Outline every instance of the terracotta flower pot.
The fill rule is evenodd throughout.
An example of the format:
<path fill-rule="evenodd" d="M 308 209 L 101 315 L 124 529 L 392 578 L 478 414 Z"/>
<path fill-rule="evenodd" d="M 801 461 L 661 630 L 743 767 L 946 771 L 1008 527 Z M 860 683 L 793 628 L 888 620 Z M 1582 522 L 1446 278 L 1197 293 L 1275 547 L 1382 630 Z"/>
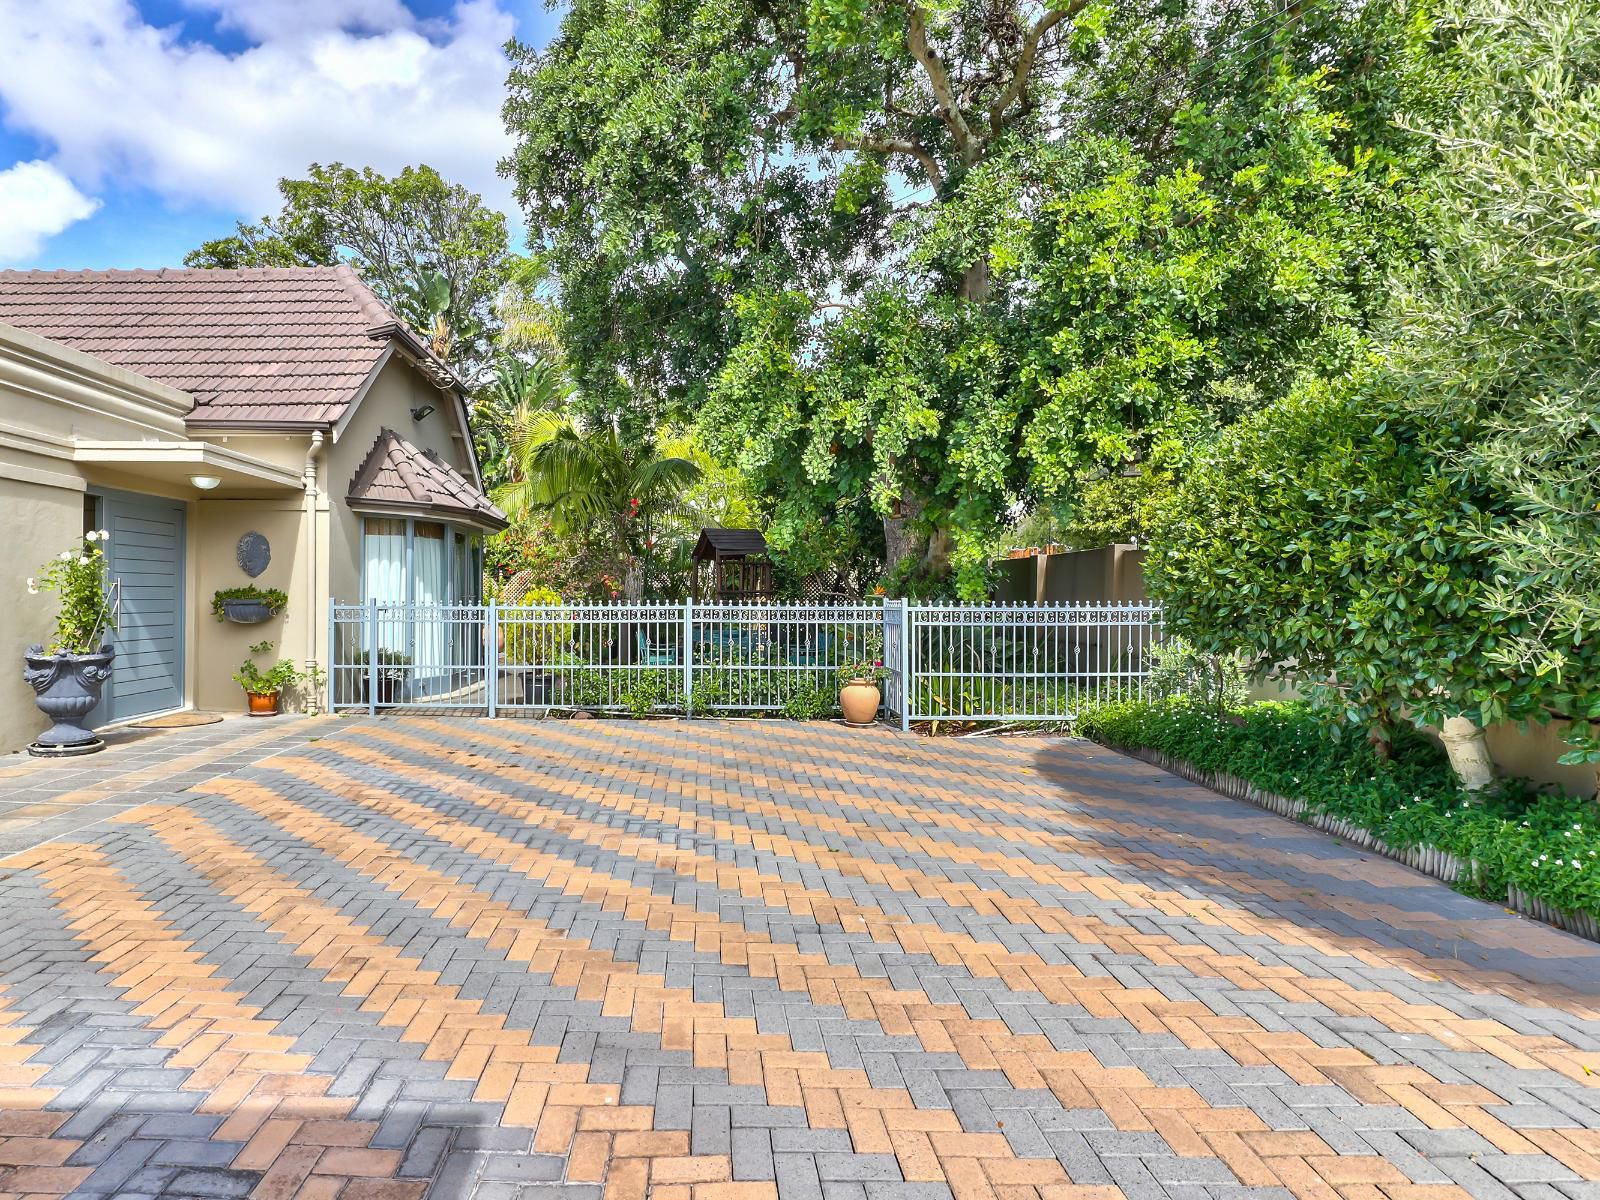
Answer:
<path fill-rule="evenodd" d="M 114 650 L 108 644 L 92 654 L 46 653 L 42 646 L 32 646 L 24 655 L 24 681 L 36 692 L 36 705 L 53 723 L 52 727 L 40 735 L 30 748 L 34 753 L 45 754 L 85 753 L 104 748 L 102 743 L 82 721 L 100 700 L 104 682 L 110 676 Z"/>
<path fill-rule="evenodd" d="M 276 715 L 279 710 L 279 692 L 273 692 L 264 694 L 247 693 L 248 713 L 252 716 Z"/>
<path fill-rule="evenodd" d="M 854 679 L 845 683 L 840 692 L 840 703 L 846 722 L 857 727 L 874 724 L 881 699 L 880 688 L 871 679 Z"/>

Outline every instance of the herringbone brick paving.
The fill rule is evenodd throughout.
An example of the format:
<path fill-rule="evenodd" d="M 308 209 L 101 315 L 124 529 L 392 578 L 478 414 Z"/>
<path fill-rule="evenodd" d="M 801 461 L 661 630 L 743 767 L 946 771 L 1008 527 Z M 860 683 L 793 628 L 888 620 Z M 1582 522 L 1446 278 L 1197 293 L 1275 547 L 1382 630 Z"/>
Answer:
<path fill-rule="evenodd" d="M 141 778 L 143 804 L 0 863 L 0 1196 L 508 1197 L 1091 1200 L 1212 1200 L 1293 1195 L 1321 1200 L 1600 1200 L 1600 948 L 1512 916 L 1397 866 L 1098 748 L 1063 739 L 941 740 L 786 723 L 532 723 L 397 718 L 355 722 L 161 796 Z"/>

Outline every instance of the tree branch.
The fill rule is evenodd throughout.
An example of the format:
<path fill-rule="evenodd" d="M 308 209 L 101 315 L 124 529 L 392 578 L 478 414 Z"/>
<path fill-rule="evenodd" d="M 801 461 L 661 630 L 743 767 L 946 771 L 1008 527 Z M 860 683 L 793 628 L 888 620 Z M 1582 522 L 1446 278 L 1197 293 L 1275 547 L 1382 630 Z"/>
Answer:
<path fill-rule="evenodd" d="M 1065 7 L 1048 9 L 1027 32 L 1010 81 L 989 107 L 989 123 L 991 136 L 999 135 L 1006 111 L 1016 102 L 1025 89 L 1042 39 L 1061 21 L 1077 14 L 1085 5 L 1088 0 L 1070 0 Z"/>
<path fill-rule="evenodd" d="M 927 76 L 939 108 L 941 118 L 951 131 L 963 161 L 969 165 L 976 161 L 979 145 L 961 110 L 960 104 L 943 63 L 927 41 L 926 14 L 918 5 L 908 3 L 908 47 L 913 56 L 922 66 Z M 1087 0 L 1073 0 L 1080 5 Z"/>
<path fill-rule="evenodd" d="M 922 165 L 936 191 L 942 188 L 944 176 L 937 160 L 926 146 L 913 139 L 901 139 L 878 136 L 863 136 L 853 141 L 837 137 L 833 139 L 834 148 L 842 150 L 857 149 L 888 155 L 893 154 L 904 154 L 914 158 Z"/>

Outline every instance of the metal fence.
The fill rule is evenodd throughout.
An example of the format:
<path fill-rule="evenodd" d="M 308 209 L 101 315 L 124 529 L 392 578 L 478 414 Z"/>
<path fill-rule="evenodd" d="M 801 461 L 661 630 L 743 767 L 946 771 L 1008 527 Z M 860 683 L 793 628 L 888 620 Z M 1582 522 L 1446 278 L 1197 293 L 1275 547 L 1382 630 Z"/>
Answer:
<path fill-rule="evenodd" d="M 882 675 L 883 713 L 906 729 L 912 721 L 1051 721 L 1068 719 L 1084 700 L 1142 695 L 1159 626 L 1159 608 L 1145 604 L 915 605 L 897 600 L 859 604 L 697 604 L 689 603 L 453 606 L 402 604 L 331 605 L 328 703 L 334 711 L 410 708 L 500 713 L 560 710 L 620 713 L 746 713 L 818 718 L 835 712 L 840 676 L 863 666 Z"/>

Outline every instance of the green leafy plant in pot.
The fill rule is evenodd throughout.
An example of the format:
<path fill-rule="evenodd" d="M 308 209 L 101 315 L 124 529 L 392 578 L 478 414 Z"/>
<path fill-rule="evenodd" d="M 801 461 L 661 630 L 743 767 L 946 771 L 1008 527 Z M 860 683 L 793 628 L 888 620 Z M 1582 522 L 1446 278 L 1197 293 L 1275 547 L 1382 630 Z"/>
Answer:
<path fill-rule="evenodd" d="M 110 538 L 105 530 L 89 531 L 77 547 L 63 551 L 26 582 L 29 595 L 55 591 L 60 598 L 54 638 L 47 644 L 31 645 L 24 655 L 24 680 L 35 692 L 37 706 L 53 723 L 29 748 L 31 753 L 48 756 L 90 753 L 105 747 L 84 720 L 100 701 L 104 683 L 111 673 L 114 650 L 105 640 L 112 614 L 111 591 L 107 583 L 102 545 Z"/>
<path fill-rule="evenodd" d="M 269 654 L 273 647 L 272 641 L 262 641 L 249 647 L 251 657 L 246 659 L 232 677 L 246 693 L 249 716 L 275 715 L 279 712 L 282 693 L 307 682 L 314 683 L 320 673 L 315 667 L 302 672 L 290 659 L 281 659 L 263 671 L 255 661 L 256 656 Z"/>

